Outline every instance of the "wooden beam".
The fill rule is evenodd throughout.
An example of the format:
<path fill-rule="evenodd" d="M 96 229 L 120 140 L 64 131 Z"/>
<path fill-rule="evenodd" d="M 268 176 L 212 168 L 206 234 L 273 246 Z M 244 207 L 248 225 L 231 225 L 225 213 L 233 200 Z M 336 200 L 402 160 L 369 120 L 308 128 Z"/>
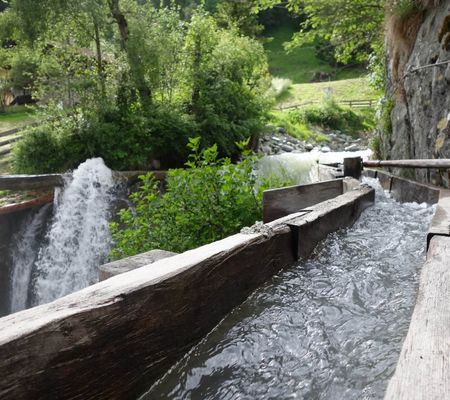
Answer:
<path fill-rule="evenodd" d="M 362 169 L 362 158 L 358 156 L 359 157 L 354 157 L 344 158 L 344 176 L 351 177 L 358 179 L 360 178 Z"/>
<path fill-rule="evenodd" d="M 265 225 L 250 228 L 247 234 L 239 234 L 116 276 L 48 304 L 16 313 L 0 319 L 0 396 L 1 400 L 42 399 L 52 398 L 65 399 L 134 399 L 145 390 L 218 323 L 232 309 L 246 299 L 249 294 L 282 268 L 294 263 L 293 240 L 289 220 L 301 225 L 300 218 L 306 218 L 311 225 L 312 212 L 300 215 L 292 215 Z M 333 226 L 336 214 L 356 217 L 355 213 L 339 212 L 358 197 L 364 202 L 368 187 L 353 191 L 313 208 L 322 224 Z M 329 231 L 322 228 L 314 240 L 323 239 Z"/>
<path fill-rule="evenodd" d="M 0 176 L 0 190 L 11 190 L 15 191 L 30 190 L 36 190 L 52 188 L 64 185 L 64 174 L 42 174 L 40 175 L 6 175 Z M 157 180 L 166 180 L 167 171 L 114 171 L 115 175 L 125 177 L 130 184 L 137 182 L 139 176 L 144 175 L 149 172 L 152 172 Z"/>
<path fill-rule="evenodd" d="M 419 159 L 417 160 L 373 160 L 363 161 L 363 166 L 371 168 L 388 167 L 411 168 L 429 168 L 446 169 L 450 168 L 450 159 Z"/>
<path fill-rule="evenodd" d="M 269 222 L 299 211 L 305 208 L 343 194 L 343 188 L 342 179 L 338 179 L 311 184 L 293 186 L 284 188 L 274 189 L 264 191 L 263 196 L 263 219 L 264 223 Z"/>
<path fill-rule="evenodd" d="M 385 400 L 441 400 L 450 398 L 450 342 L 449 338 L 450 326 L 450 270 L 449 266 L 450 254 L 450 237 L 435 236 L 431 239 L 426 262 L 422 269 L 418 294 L 408 333 L 404 342 L 397 366 L 394 374 L 388 385 Z"/>
<path fill-rule="evenodd" d="M 44 174 L 42 175 L 10 175 L 0 176 L 0 190 L 27 190 L 46 189 L 64 185 L 64 180 L 62 174 Z"/>

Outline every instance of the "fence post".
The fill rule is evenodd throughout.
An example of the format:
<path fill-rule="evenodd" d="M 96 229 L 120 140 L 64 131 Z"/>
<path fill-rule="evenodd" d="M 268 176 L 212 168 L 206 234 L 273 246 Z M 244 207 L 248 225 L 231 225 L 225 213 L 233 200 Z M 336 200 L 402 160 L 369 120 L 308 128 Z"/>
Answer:
<path fill-rule="evenodd" d="M 344 176 L 349 176 L 358 179 L 360 178 L 363 165 L 361 157 L 353 157 L 349 158 L 344 158 Z"/>

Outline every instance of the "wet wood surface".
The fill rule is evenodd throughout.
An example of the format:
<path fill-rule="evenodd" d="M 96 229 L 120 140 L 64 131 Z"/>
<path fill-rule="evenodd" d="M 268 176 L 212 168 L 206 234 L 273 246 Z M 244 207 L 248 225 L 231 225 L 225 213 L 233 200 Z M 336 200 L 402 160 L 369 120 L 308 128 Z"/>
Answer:
<path fill-rule="evenodd" d="M 342 179 L 338 179 L 311 184 L 293 186 L 279 189 L 275 189 L 264 191 L 263 196 L 263 221 L 266 223 L 281 218 L 285 216 L 299 211 L 305 208 L 343 194 L 343 186 Z"/>
<path fill-rule="evenodd" d="M 298 225 L 304 217 L 310 225 L 315 217 L 323 223 L 335 224 L 334 219 L 346 215 L 356 219 L 358 210 L 352 204 L 359 199 L 366 202 L 367 188 L 359 190 L 352 190 L 337 199 L 317 205 L 309 212 L 305 211 L 249 230 L 249 234 L 239 234 L 116 276 L 48 304 L 20 312 L 0 319 L 0 396 L 1 400 L 41 399 L 134 399 L 145 390 L 194 345 L 200 340 L 229 312 L 247 298 L 249 294 L 284 267 L 291 265 L 296 259 L 293 247 L 294 242 L 289 222 L 294 219 Z M 323 239 L 330 230 L 321 229 L 314 240 Z M 339 211 L 349 206 L 349 213 Z"/>
<path fill-rule="evenodd" d="M 397 367 L 386 392 L 385 400 L 439 400 L 450 399 L 450 263 L 450 237 L 435 236 L 431 239 L 426 263 L 422 269 L 418 294 L 408 333 L 404 342 Z"/>

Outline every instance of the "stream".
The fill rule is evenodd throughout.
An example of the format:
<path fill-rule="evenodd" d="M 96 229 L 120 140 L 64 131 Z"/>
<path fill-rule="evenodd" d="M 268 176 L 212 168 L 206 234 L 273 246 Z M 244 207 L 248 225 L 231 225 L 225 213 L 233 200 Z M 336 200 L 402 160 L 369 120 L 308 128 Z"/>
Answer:
<path fill-rule="evenodd" d="M 400 204 L 386 196 L 376 180 L 366 180 L 377 188 L 376 205 L 364 211 L 353 227 L 332 234 L 318 246 L 311 258 L 285 270 L 251 295 L 244 303 L 223 319 L 213 331 L 196 346 L 143 396 L 141 400 L 160 399 L 357 399 L 382 399 L 389 379 L 393 373 L 409 323 L 415 300 L 418 284 L 419 270 L 425 258 L 426 233 L 435 207 L 416 203 Z"/>

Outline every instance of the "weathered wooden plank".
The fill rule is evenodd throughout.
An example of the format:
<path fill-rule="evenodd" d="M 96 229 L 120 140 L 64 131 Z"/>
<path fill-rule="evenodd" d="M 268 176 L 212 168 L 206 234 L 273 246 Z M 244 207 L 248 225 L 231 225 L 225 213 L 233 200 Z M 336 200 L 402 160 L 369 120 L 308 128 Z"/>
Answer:
<path fill-rule="evenodd" d="M 0 190 L 33 190 L 47 188 L 51 188 L 64 185 L 64 174 L 43 174 L 41 175 L 4 175 L 0 176 Z M 148 171 L 114 171 L 114 174 L 119 177 L 124 177 L 131 184 L 137 182 L 140 175 L 145 175 Z M 151 171 L 157 180 L 166 180 L 167 171 Z"/>
<path fill-rule="evenodd" d="M 0 320 L 0 399 L 100 399 L 133 399 L 159 377 L 193 345 L 215 326 L 231 309 L 242 302 L 251 292 L 279 270 L 294 261 L 292 232 L 288 225 L 290 219 L 309 218 L 310 213 L 304 212 L 249 231 L 257 233 L 235 235 L 225 239 L 154 263 L 114 277 L 51 303 L 10 315 Z M 330 209 L 340 210 L 348 204 L 344 201 L 329 201 L 325 207 L 315 209 L 317 218 L 323 222 L 336 216 Z M 342 196 L 353 202 L 358 191 L 354 190 Z M 345 211 L 345 215 L 356 216 Z"/>
<path fill-rule="evenodd" d="M 63 175 L 59 174 L 45 174 L 41 175 L 8 175 L 0 176 L 0 190 L 32 190 L 46 188 L 52 188 L 58 186 L 62 186 L 64 183 Z"/>
<path fill-rule="evenodd" d="M 42 206 L 48 203 L 53 202 L 54 198 L 54 194 L 48 194 L 33 199 L 20 202 L 21 203 L 10 204 L 0 207 L 0 215 L 10 214 L 25 210 L 36 207 Z"/>
<path fill-rule="evenodd" d="M 342 180 L 331 180 L 312 184 L 293 186 L 285 188 L 268 190 L 263 192 L 263 221 L 266 223 L 296 212 L 310 206 L 340 195 L 343 193 L 343 187 Z"/>
<path fill-rule="evenodd" d="M 49 304 L 8 316 L 0 320 L 0 398 L 4 399 L 134 399 L 209 331 L 234 307 L 242 302 L 252 291 L 280 269 L 293 263 L 290 228 L 284 225 L 272 228 L 270 234 L 236 235 L 215 243 L 178 255 L 112 278 Z"/>
<path fill-rule="evenodd" d="M 431 239 L 426 262 L 422 268 L 419 291 L 408 333 L 406 337 L 394 375 L 390 380 L 384 400 L 441 400 L 450 398 L 450 270 L 449 266 L 450 254 L 450 237 L 435 236 Z"/>
<path fill-rule="evenodd" d="M 343 171 L 344 176 L 352 177 L 358 179 L 360 178 L 362 169 L 362 159 L 359 155 L 358 157 L 352 157 L 344 158 Z"/>
<path fill-rule="evenodd" d="M 145 266 L 160 260 L 164 258 L 170 257 L 176 255 L 177 253 L 167 251 L 158 249 L 155 249 L 150 251 L 133 256 L 110 262 L 111 263 L 104 264 L 98 267 L 99 275 L 99 280 L 102 281 L 114 276 Z"/>
<path fill-rule="evenodd" d="M 391 190 L 393 176 L 390 175 L 380 171 L 378 171 L 377 174 L 377 179 L 379 180 L 380 184 L 384 190 L 390 192 Z"/>
<path fill-rule="evenodd" d="M 387 167 L 414 168 L 442 168 L 446 169 L 450 168 L 450 159 L 420 159 L 422 160 L 414 159 L 409 160 L 372 160 L 364 161 L 362 166 L 372 168 Z"/>
<path fill-rule="evenodd" d="M 428 245 L 432 237 L 437 235 L 444 236 L 450 236 L 450 190 L 446 190 L 442 189 L 440 192 L 439 200 L 436 207 L 436 211 L 433 217 L 428 233 L 427 237 L 427 241 Z"/>
<path fill-rule="evenodd" d="M 299 218 L 289 221 L 289 225 L 293 231 L 294 237 L 293 239 L 296 244 L 295 251 L 296 258 L 307 258 L 311 253 L 319 242 L 330 233 L 349 226 L 356 221 L 363 210 L 374 203 L 375 197 L 375 192 L 373 188 L 366 186 L 362 186 L 347 192 L 342 195 L 311 207 L 308 214 Z"/>
<path fill-rule="evenodd" d="M 412 202 L 433 204 L 437 203 L 439 196 L 439 188 L 429 185 L 420 183 L 410 180 L 393 176 L 392 179 L 390 191 L 394 199 L 400 202 Z"/>

